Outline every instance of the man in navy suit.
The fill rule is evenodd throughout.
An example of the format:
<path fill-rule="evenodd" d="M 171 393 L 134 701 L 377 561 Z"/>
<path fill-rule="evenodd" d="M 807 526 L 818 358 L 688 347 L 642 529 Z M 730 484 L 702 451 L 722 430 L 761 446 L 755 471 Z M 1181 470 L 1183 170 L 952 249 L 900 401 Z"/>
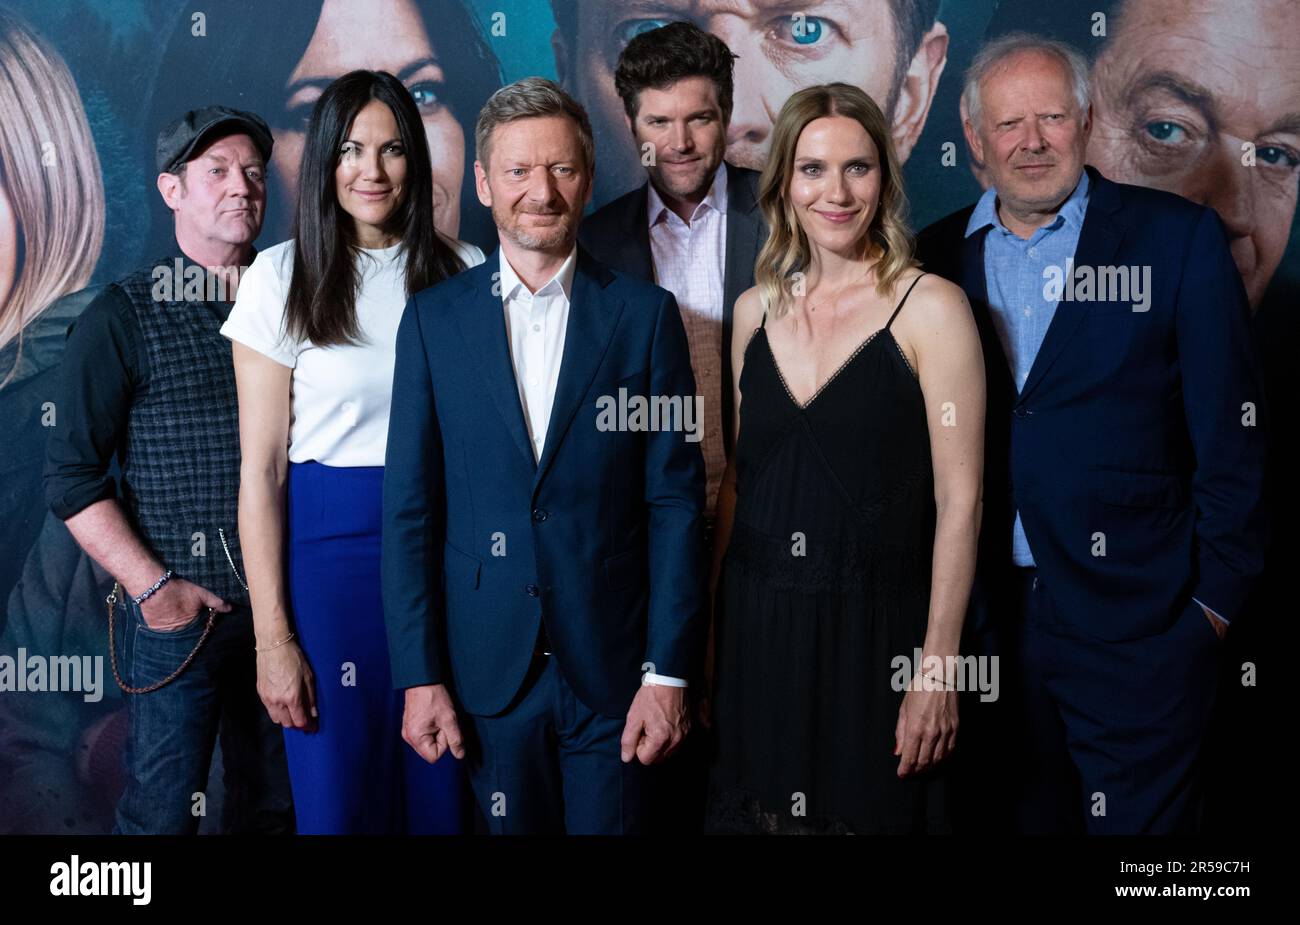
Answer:
<path fill-rule="evenodd" d="M 498 90 L 484 107 L 477 125 L 477 190 L 499 229 L 500 249 L 484 263 L 413 297 L 400 324 L 385 480 L 382 584 L 395 684 L 406 690 L 403 738 L 431 763 L 449 750 L 466 761 L 480 807 L 493 833 L 625 833 L 643 829 L 644 769 L 675 751 L 688 729 L 685 681 L 703 643 L 705 582 L 702 547 L 704 473 L 698 405 L 685 332 L 672 294 L 602 265 L 575 244 L 578 222 L 590 196 L 595 154 L 587 114 L 550 80 L 528 78 Z"/>
<path fill-rule="evenodd" d="M 1215 212 L 1168 193 L 1112 183 L 1083 162 L 1091 126 L 1087 66 L 1075 50 L 1062 44 L 1018 33 L 990 43 L 974 59 L 963 96 L 966 138 L 993 184 L 978 202 L 923 231 L 919 250 L 927 267 L 964 286 L 981 330 L 988 374 L 985 507 L 973 621 L 995 631 L 1012 685 L 1013 747 L 985 772 L 1015 792 L 1021 829 L 1121 833 L 1189 831 L 1196 823 L 1198 752 L 1215 694 L 1217 647 L 1262 566 L 1263 398 L 1260 373 L 1248 326 L 1247 298 Z"/>

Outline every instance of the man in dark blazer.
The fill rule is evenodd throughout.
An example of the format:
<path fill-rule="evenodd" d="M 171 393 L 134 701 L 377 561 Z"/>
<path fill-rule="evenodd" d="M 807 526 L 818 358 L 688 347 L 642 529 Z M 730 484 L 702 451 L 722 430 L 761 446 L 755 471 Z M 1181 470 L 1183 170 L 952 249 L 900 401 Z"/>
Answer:
<path fill-rule="evenodd" d="M 921 234 L 919 251 L 925 267 L 963 285 L 979 324 L 989 376 L 983 529 L 972 619 L 999 639 L 1016 750 L 999 749 L 983 780 L 1001 780 L 1019 799 L 1016 816 L 1022 829 L 1119 833 L 1188 831 L 1196 824 L 1197 756 L 1214 698 L 1218 642 L 1242 606 L 1262 561 L 1263 396 L 1259 367 L 1249 331 L 1246 296 L 1216 213 L 1169 193 L 1112 183 L 1082 162 L 1092 122 L 1085 65 L 1068 45 L 1011 35 L 986 46 L 973 62 L 963 97 L 966 138 L 994 184 L 976 204 L 935 223 Z"/>
<path fill-rule="evenodd" d="M 672 291 L 680 309 L 690 348 L 693 373 L 704 403 L 705 427 L 701 444 L 706 470 L 705 557 L 711 561 L 716 501 L 735 431 L 731 349 L 733 307 L 740 294 L 754 284 L 754 265 L 768 231 L 757 202 L 759 173 L 724 163 L 732 107 L 734 56 L 722 40 L 684 20 L 636 35 L 620 53 L 614 83 L 624 105 L 626 124 L 642 153 L 648 181 L 594 212 L 581 226 L 578 239 L 602 262 Z M 709 750 L 702 729 L 690 736 L 675 758 L 652 772 L 653 828 L 661 832 L 695 832 L 701 829 L 706 796 Z M 703 668 L 692 673 L 693 688 L 704 721 L 709 707 Z"/>
<path fill-rule="evenodd" d="M 758 173 L 723 162 L 733 101 L 733 55 L 721 40 L 688 22 L 676 22 L 634 37 L 621 54 L 614 82 L 625 106 L 627 125 L 643 155 L 648 182 L 597 209 L 580 225 L 579 241 L 605 264 L 672 290 L 686 319 L 697 385 L 708 394 L 719 393 L 720 408 L 706 402 L 706 445 L 720 437 L 719 456 L 725 460 L 734 435 L 733 396 L 730 365 L 733 307 L 740 294 L 754 285 L 754 265 L 768 232 L 758 205 Z M 712 304 L 692 304 L 683 298 L 691 273 L 707 277 L 704 286 L 719 294 Z M 712 237 L 696 237 L 691 228 L 710 233 L 716 216 L 721 253 L 712 249 Z M 710 467 L 710 513 L 722 473 Z M 680 238 L 684 246 L 674 249 L 672 237 Z M 718 320 L 716 333 L 710 333 L 713 318 Z"/>
<path fill-rule="evenodd" d="M 466 762 L 487 825 L 496 833 L 561 832 L 610 834 L 639 831 L 644 821 L 643 767 L 671 755 L 689 728 L 683 684 L 703 645 L 705 580 L 701 530 L 704 478 L 691 369 L 680 315 L 671 293 L 604 266 L 576 244 L 577 225 L 590 194 L 594 157 L 587 115 L 558 85 L 531 77 L 497 91 L 482 110 L 476 131 L 478 193 L 499 227 L 500 249 L 485 262 L 413 297 L 399 329 L 385 480 L 382 588 L 395 686 L 407 689 L 403 737 L 430 762 L 450 750 Z M 636 415 L 637 401 L 659 409 Z"/>

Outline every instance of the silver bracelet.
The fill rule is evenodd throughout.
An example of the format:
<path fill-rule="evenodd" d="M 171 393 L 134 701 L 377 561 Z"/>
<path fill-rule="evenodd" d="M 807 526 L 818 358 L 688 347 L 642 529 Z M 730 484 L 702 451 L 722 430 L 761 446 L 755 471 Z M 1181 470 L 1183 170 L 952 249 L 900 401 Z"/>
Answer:
<path fill-rule="evenodd" d="M 151 587 L 141 594 L 132 598 L 134 604 L 138 606 L 150 597 L 169 581 L 173 573 L 171 569 L 167 569 L 163 575 Z"/>

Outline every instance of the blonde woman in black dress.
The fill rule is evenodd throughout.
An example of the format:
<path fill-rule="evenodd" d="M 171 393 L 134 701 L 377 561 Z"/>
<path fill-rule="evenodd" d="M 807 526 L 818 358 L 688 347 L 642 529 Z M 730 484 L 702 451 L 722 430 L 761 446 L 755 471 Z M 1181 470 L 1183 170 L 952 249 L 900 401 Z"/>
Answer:
<path fill-rule="evenodd" d="M 838 83 L 804 89 L 789 97 L 774 126 L 772 150 L 761 180 L 760 203 L 772 232 L 757 261 L 756 284 L 737 301 L 732 348 L 739 414 L 735 450 L 720 492 L 713 714 L 719 752 L 711 775 L 710 830 L 726 832 L 934 832 L 948 829 L 942 764 L 957 742 L 957 696 L 948 656 L 956 656 L 973 573 L 980 516 L 985 382 L 980 344 L 970 309 L 960 288 L 917 268 L 904 218 L 905 203 L 886 121 L 877 105 L 857 87 Z M 898 657 L 910 666 L 899 684 Z"/>

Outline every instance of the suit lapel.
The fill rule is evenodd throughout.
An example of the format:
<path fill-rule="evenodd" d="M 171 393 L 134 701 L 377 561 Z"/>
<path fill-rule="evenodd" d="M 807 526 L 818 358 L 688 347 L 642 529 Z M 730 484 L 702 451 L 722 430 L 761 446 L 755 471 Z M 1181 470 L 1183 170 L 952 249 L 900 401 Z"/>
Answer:
<path fill-rule="evenodd" d="M 726 245 L 724 279 L 724 328 L 730 329 L 734 304 L 744 290 L 751 286 L 761 235 L 761 222 L 756 199 L 743 172 L 724 162 L 724 166 L 728 173 L 728 200 Z M 723 350 L 730 350 L 728 341 Z"/>
<path fill-rule="evenodd" d="M 724 450 L 729 454 L 732 448 L 733 437 L 734 393 L 731 364 L 731 345 L 733 333 L 734 306 L 740 295 L 752 285 L 756 260 L 764 236 L 761 213 L 747 173 L 724 162 L 728 175 L 728 190 L 722 312 L 722 371 L 721 395 Z"/>
<path fill-rule="evenodd" d="M 549 467 L 599 368 L 623 307 L 622 300 L 610 300 L 602 290 L 614 277 L 579 245 L 570 304 L 562 361 L 542 455 L 538 464 L 536 481 L 540 481 Z"/>
<path fill-rule="evenodd" d="M 1098 267 L 1110 265 L 1121 241 L 1123 229 L 1114 216 L 1120 205 L 1118 188 L 1089 167 L 1088 204 L 1077 244 L 1072 267 Z M 1088 309 L 1088 303 L 1062 299 L 1058 304 L 1020 394 L 1022 401 L 1041 381 L 1077 331 Z"/>
<path fill-rule="evenodd" d="M 472 295 L 463 304 L 459 318 L 461 332 L 481 374 L 482 386 L 504 423 L 514 442 L 531 467 L 536 465 L 530 445 L 508 344 L 499 280 L 500 256 L 499 248 L 479 267 L 467 272 L 476 273 L 478 278 L 470 281 Z"/>
<path fill-rule="evenodd" d="M 987 283 L 984 266 L 983 243 L 988 230 L 987 227 L 961 239 L 962 257 L 959 262 L 960 270 L 959 282 L 963 290 L 973 297 L 973 303 L 979 306 L 981 314 L 988 316 L 988 304 Z"/>
<path fill-rule="evenodd" d="M 984 259 L 984 244 L 988 231 L 987 227 L 969 236 L 963 236 L 960 246 L 962 251 L 958 269 L 959 283 L 970 299 L 973 314 L 984 349 L 986 370 L 990 391 L 989 400 L 991 405 L 995 394 L 1010 395 L 1013 401 L 1016 393 L 1012 372 L 989 308 Z"/>
<path fill-rule="evenodd" d="M 655 278 L 649 232 L 648 215 L 647 183 L 640 188 L 632 198 L 631 207 L 624 213 L 625 220 L 621 242 L 620 260 L 614 265 L 622 268 L 632 276 L 652 282 Z"/>

